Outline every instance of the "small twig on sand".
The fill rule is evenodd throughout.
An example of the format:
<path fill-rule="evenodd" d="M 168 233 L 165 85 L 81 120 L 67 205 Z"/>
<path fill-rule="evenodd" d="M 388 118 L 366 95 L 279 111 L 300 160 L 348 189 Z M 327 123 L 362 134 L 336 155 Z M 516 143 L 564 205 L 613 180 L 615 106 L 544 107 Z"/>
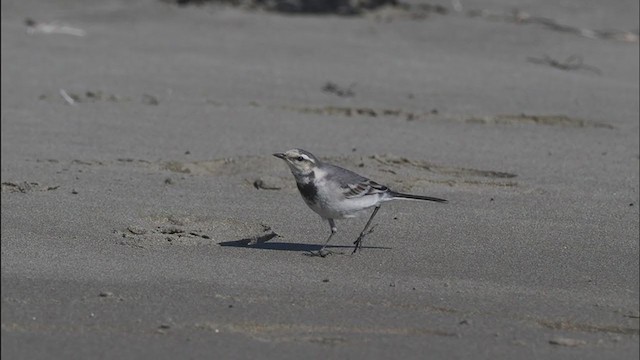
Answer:
<path fill-rule="evenodd" d="M 356 83 L 352 83 L 349 87 L 345 88 L 331 82 L 327 82 L 323 87 L 322 90 L 323 92 L 330 93 L 334 94 L 340 97 L 351 97 L 355 95 L 354 91 L 352 90 Z"/>
<path fill-rule="evenodd" d="M 558 69 L 567 71 L 576 70 L 585 70 L 590 71 L 596 74 L 601 75 L 603 71 L 593 66 L 585 65 L 581 56 L 577 55 L 572 55 L 567 58 L 563 61 L 556 60 L 545 54 L 542 58 L 527 57 L 527 61 L 536 64 L 547 65 Z"/>
<path fill-rule="evenodd" d="M 60 89 L 59 91 L 64 100 L 70 105 L 75 105 L 75 101 L 64 89 Z"/>
<path fill-rule="evenodd" d="M 61 24 L 55 22 L 47 23 L 39 23 L 32 19 L 28 18 L 24 20 L 27 27 L 27 33 L 32 34 L 38 33 L 47 34 L 63 34 L 77 36 L 82 37 L 86 35 L 85 31 L 79 28 L 72 27 L 67 25 Z"/>

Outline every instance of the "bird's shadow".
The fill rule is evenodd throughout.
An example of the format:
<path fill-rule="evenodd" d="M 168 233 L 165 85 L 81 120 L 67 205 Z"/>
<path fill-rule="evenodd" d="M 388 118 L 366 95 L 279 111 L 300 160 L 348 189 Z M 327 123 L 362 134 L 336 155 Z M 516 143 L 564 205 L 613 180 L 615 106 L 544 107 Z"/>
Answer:
<path fill-rule="evenodd" d="M 241 239 L 242 240 L 225 241 L 219 242 L 218 245 L 227 247 L 238 247 L 265 250 L 292 251 L 310 253 L 317 252 L 324 246 L 320 244 L 293 243 L 281 242 L 276 241 L 272 243 L 270 240 L 281 236 L 273 232 L 272 232 L 258 237 Z M 325 249 L 353 249 L 355 246 L 341 245 L 328 245 Z M 360 246 L 360 249 L 379 249 L 390 250 L 390 247 L 374 246 Z"/>

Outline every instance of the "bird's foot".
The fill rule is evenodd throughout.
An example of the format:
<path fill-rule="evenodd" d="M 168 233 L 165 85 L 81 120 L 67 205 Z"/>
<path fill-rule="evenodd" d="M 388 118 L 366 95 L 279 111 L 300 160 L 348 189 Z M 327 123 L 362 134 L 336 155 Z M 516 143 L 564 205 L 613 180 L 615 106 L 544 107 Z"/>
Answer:
<path fill-rule="evenodd" d="M 354 241 L 354 244 L 355 246 L 353 251 L 352 254 L 355 254 L 359 248 L 360 249 L 362 246 L 362 242 L 365 237 L 373 232 L 377 224 L 374 224 L 370 229 L 365 232 L 362 232 L 358 238 Z"/>
<path fill-rule="evenodd" d="M 333 254 L 335 253 L 329 250 L 322 249 L 315 251 L 310 251 L 305 255 L 315 257 L 317 256 L 319 257 L 323 257 L 323 258 L 331 254 Z"/>
<path fill-rule="evenodd" d="M 355 241 L 354 242 L 355 247 L 354 248 L 351 254 L 352 255 L 356 253 L 358 249 L 361 245 L 360 246 L 361 242 L 361 239 L 360 238 Z"/>

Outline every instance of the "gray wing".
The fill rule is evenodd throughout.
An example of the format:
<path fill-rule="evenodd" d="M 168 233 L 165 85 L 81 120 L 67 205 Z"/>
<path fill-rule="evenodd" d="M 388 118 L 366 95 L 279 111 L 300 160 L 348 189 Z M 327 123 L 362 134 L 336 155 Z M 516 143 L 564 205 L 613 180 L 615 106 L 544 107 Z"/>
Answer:
<path fill-rule="evenodd" d="M 333 180 L 341 184 L 341 187 L 344 191 L 345 198 L 357 198 L 370 195 L 382 194 L 391 191 L 385 186 L 377 183 L 354 172 L 334 165 L 324 165 L 331 168 L 330 175 L 326 177 L 330 180 Z"/>

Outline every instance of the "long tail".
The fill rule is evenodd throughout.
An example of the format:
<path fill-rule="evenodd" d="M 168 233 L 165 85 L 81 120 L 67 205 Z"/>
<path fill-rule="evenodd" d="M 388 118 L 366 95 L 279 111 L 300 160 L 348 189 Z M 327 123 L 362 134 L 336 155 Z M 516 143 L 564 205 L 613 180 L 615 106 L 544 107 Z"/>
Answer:
<path fill-rule="evenodd" d="M 415 195 L 411 194 L 402 193 L 391 191 L 390 194 L 391 194 L 393 198 L 409 199 L 416 200 L 422 200 L 438 202 L 442 203 L 446 203 L 449 201 L 444 199 L 426 196 Z"/>

